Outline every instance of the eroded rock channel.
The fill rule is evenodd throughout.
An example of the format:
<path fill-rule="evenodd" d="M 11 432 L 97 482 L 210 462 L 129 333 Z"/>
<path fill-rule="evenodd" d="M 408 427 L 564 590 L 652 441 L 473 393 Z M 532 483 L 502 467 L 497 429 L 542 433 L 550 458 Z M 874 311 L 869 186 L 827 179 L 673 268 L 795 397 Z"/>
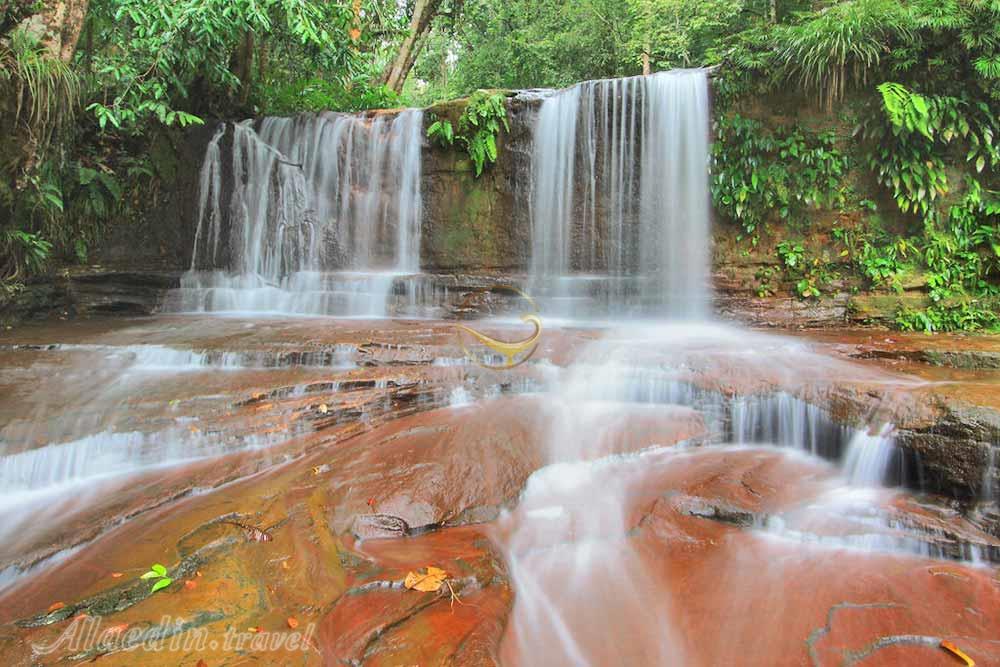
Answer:
<path fill-rule="evenodd" d="M 80 323 L 21 329 L 4 345 L 3 439 L 22 446 L 4 457 L 3 628 L 0 646 L 7 664 L 43 664 L 97 657 L 110 664 L 134 664 L 138 653 L 115 641 L 43 652 L 75 622 L 92 617 L 140 642 L 206 633 L 221 643 L 185 653 L 180 663 L 235 664 L 247 656 L 275 664 L 734 664 L 751 658 L 756 664 L 848 664 L 879 656 L 931 665 L 941 638 L 953 640 L 985 665 L 1000 658 L 995 632 L 1000 606 L 996 505 L 983 495 L 994 487 L 988 417 L 978 442 L 945 426 L 970 412 L 992 416 L 995 406 L 968 400 L 996 378 L 991 368 L 954 380 L 926 377 L 943 369 L 906 360 L 900 369 L 870 350 L 874 340 L 828 334 L 822 342 L 705 325 L 553 329 L 532 362 L 504 372 L 464 362 L 451 322 L 218 319 L 175 315 L 152 320 Z M 226 631 L 288 631 L 289 619 L 312 632 L 306 651 L 223 650 Z M 450 587 L 437 594 L 406 589 L 407 574 L 432 564 L 447 571 Z M 164 563 L 174 583 L 154 594 L 141 575 L 153 563 Z M 144 663 L 178 664 L 176 653 L 143 652 Z M 262 542 L 229 521 L 268 531 Z M 760 632 L 763 617 L 778 631 Z M 499 336 L 514 325 L 493 324 Z"/>

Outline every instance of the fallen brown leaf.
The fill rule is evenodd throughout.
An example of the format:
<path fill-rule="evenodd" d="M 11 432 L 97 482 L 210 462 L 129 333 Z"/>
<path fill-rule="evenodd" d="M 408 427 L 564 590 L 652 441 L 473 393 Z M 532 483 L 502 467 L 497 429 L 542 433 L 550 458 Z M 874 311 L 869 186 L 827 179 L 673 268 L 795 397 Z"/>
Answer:
<path fill-rule="evenodd" d="M 433 566 L 428 566 L 425 573 L 410 571 L 404 581 L 405 588 L 424 592 L 435 592 L 439 590 L 447 577 L 446 571 Z"/>
<path fill-rule="evenodd" d="M 51 613 L 65 607 L 65 603 L 60 601 L 61 602 L 56 602 L 49 606 L 47 612 Z"/>
<path fill-rule="evenodd" d="M 196 665 L 196 667 L 208 667 L 207 663 L 202 659 L 199 659 Z"/>
<path fill-rule="evenodd" d="M 112 572 L 110 576 L 113 578 L 119 578 L 123 576 L 123 573 L 121 572 Z"/>
<path fill-rule="evenodd" d="M 287 624 L 289 628 L 294 629 L 298 627 L 299 623 L 296 618 L 290 616 L 287 620 Z"/>
<path fill-rule="evenodd" d="M 185 588 L 191 590 L 191 589 L 195 589 L 197 586 L 197 582 L 193 580 L 186 580 L 184 584 Z"/>

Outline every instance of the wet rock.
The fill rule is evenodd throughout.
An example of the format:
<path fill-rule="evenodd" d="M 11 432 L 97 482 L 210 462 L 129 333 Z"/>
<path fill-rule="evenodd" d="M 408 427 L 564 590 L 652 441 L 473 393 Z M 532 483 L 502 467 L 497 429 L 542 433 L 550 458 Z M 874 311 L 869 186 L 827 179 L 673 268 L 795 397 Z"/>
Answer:
<path fill-rule="evenodd" d="M 981 491 L 990 451 L 1000 439 L 1000 413 L 993 409 L 970 406 L 960 402 L 943 400 L 940 406 L 943 413 L 937 421 L 929 426 L 899 429 L 897 442 L 901 446 L 918 454 L 923 476 L 924 488 L 968 501 L 975 500 Z"/>
<path fill-rule="evenodd" d="M 762 525 L 766 517 L 740 508 L 721 501 L 691 496 L 679 495 L 681 496 L 667 496 L 671 503 L 681 512 L 692 516 L 730 524 L 742 527 L 750 527 L 756 525 Z"/>

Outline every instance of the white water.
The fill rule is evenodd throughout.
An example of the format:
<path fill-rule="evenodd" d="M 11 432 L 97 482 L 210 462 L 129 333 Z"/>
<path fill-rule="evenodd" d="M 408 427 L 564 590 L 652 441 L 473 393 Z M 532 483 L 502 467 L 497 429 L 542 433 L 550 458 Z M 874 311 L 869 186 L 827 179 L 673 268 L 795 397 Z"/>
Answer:
<path fill-rule="evenodd" d="M 867 377 L 864 369 L 814 353 L 799 341 L 712 324 L 665 324 L 612 330 L 580 352 L 574 363 L 556 378 L 545 398 L 550 413 L 544 451 L 549 464 L 531 475 L 514 511 L 501 517 L 498 527 L 516 596 L 506 650 L 527 662 L 561 665 L 602 664 L 593 657 L 621 654 L 613 642 L 627 633 L 646 664 L 685 664 L 684 641 L 676 635 L 676 612 L 686 602 L 668 598 L 658 571 L 628 536 L 632 528 L 629 511 L 643 495 L 643 484 L 684 457 L 711 456 L 718 444 L 732 443 L 728 452 L 781 451 L 815 471 L 801 483 L 817 488 L 801 505 L 771 516 L 753 532 L 761 540 L 781 539 L 803 544 L 798 553 L 807 560 L 815 549 L 846 549 L 940 557 L 933 532 L 898 525 L 891 508 L 892 490 L 881 488 L 894 453 L 892 428 L 853 431 L 836 423 L 826 411 L 790 393 L 794 387 L 845 376 Z M 693 420 L 705 420 L 708 447 L 670 447 Z M 761 385 L 761 390 L 733 396 L 711 390 L 717 381 Z M 977 553 L 975 545 L 965 545 L 969 558 Z M 775 384 L 789 391 L 764 389 Z M 801 480 L 788 479 L 793 489 Z M 830 469 L 839 463 L 841 475 Z"/>
<path fill-rule="evenodd" d="M 895 449 L 893 425 L 885 425 L 874 433 L 863 430 L 858 430 L 850 441 L 843 466 L 845 475 L 852 486 L 881 486 L 884 482 Z"/>
<path fill-rule="evenodd" d="M 396 279 L 419 272 L 420 225 L 422 216 L 421 182 L 422 111 L 408 110 L 394 115 L 380 114 L 360 116 L 328 113 L 290 118 L 264 118 L 257 127 L 250 121 L 222 126 L 208 146 L 201 171 L 198 224 L 191 267 L 169 305 L 172 310 L 207 312 L 242 312 L 369 317 L 385 317 Z M 228 132 L 231 136 L 231 149 L 222 150 Z"/>
<path fill-rule="evenodd" d="M 637 313 L 692 319 L 705 317 L 708 307 L 708 241 L 710 230 L 710 202 L 708 184 L 709 109 L 707 75 L 701 70 L 679 70 L 649 76 L 584 82 L 544 99 L 534 130 L 530 205 L 533 239 L 530 282 L 532 295 L 544 303 L 546 311 L 561 317 Z"/>
<path fill-rule="evenodd" d="M 997 489 L 994 480 L 997 474 L 997 451 L 1000 450 L 1000 446 L 991 446 L 988 451 L 986 462 L 984 469 L 981 494 L 981 499 L 988 502 L 995 500 L 1000 501 L 1000 489 Z"/>

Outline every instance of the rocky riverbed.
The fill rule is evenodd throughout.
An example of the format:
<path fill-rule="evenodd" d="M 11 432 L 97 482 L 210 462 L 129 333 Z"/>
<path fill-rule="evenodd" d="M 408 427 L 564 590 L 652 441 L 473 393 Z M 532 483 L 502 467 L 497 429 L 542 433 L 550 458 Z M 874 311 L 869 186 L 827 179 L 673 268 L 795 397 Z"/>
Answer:
<path fill-rule="evenodd" d="M 256 664 L 604 664 L 956 664 L 940 643 L 949 640 L 981 664 L 1000 662 L 1000 533 L 996 503 L 1000 412 L 995 338 L 905 335 L 869 329 L 776 335 L 717 326 L 549 327 L 530 362 L 509 370 L 486 369 L 467 360 L 450 321 L 161 316 L 26 326 L 6 333 L 0 342 L 0 438 L 5 443 L 0 558 L 0 652 L 6 665 L 52 664 L 98 658 L 106 664 L 221 665 Z M 406 575 L 430 566 L 446 571 L 445 585 L 429 593 L 405 587 Z M 70 626 L 100 619 L 103 641 L 57 642 Z M 173 583 L 154 593 L 143 572 L 163 563 Z M 252 641 L 302 632 L 304 649 Z M 887 456 L 875 481 L 862 474 L 876 449 Z M 518 325 L 500 322 L 483 328 L 503 338 L 520 336 Z M 147 651 L 149 638 L 163 638 L 168 647 Z"/>

